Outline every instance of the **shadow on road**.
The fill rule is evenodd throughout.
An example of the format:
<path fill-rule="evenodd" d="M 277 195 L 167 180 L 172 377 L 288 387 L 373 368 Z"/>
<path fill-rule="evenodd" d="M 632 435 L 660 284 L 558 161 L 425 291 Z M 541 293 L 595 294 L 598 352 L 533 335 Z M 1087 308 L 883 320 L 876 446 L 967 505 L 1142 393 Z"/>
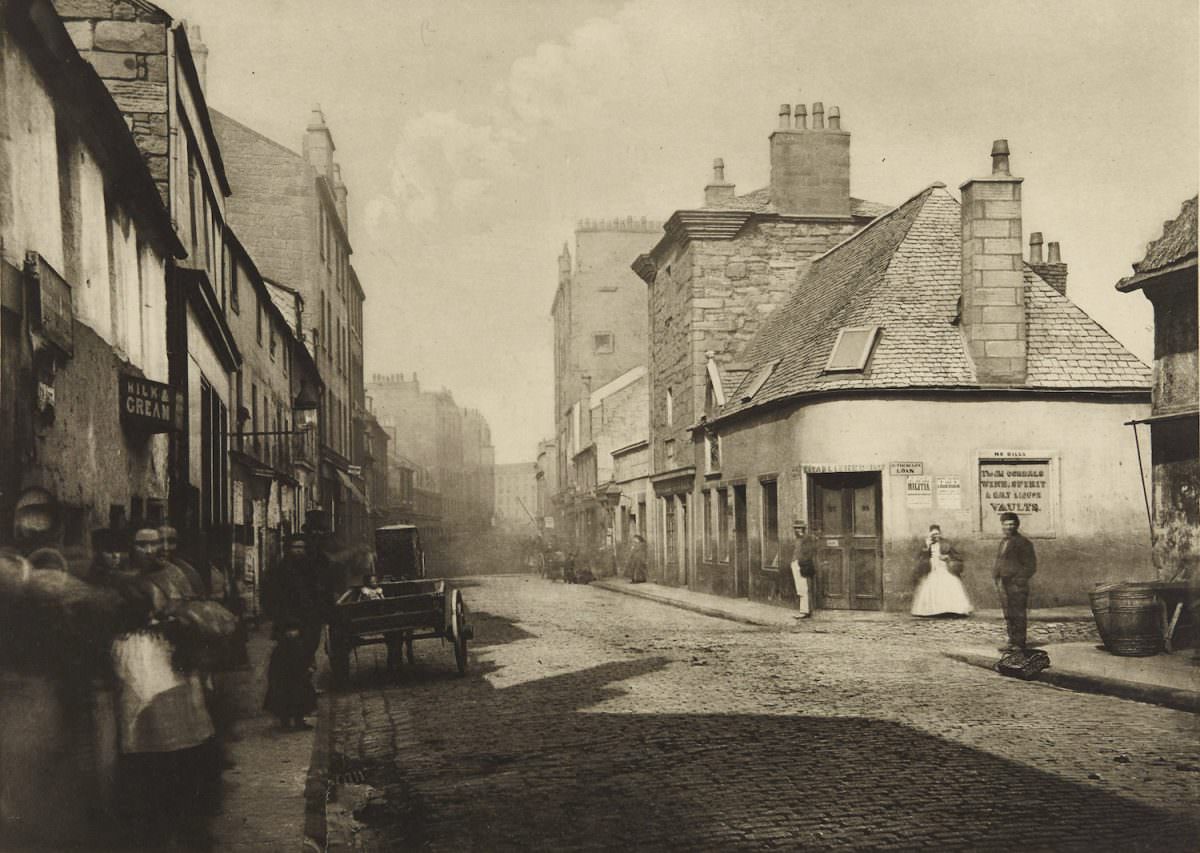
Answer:
<path fill-rule="evenodd" d="M 359 769 L 378 795 L 359 816 L 371 838 L 405 849 L 756 849 L 902 848 L 976 850 L 1194 850 L 1199 827 L 1139 803 L 901 725 L 881 720 L 794 715 L 636 714 L 593 712 L 584 710 L 624 692 L 621 684 L 669 665 L 663 658 L 611 663 L 497 689 L 477 669 L 463 680 L 415 679 L 385 695 L 403 703 L 404 737 L 397 738 L 398 754 L 372 760 L 339 739 L 344 767 Z"/>

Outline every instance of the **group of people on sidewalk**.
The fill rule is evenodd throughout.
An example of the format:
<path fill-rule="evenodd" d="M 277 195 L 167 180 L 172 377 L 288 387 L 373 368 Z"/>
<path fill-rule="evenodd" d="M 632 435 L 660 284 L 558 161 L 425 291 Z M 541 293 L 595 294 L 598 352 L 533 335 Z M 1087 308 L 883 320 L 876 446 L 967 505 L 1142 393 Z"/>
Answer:
<path fill-rule="evenodd" d="M 916 558 L 911 614 L 918 617 L 969 616 L 974 609 L 961 578 L 964 570 L 964 560 L 958 549 L 942 537 L 940 526 L 933 523 Z M 1030 580 L 1037 570 L 1036 551 L 1032 542 L 1020 532 L 1020 518 L 1015 512 L 1005 512 L 1000 517 L 1003 535 L 993 564 L 993 578 L 1005 619 L 1008 641 L 1000 650 L 1006 652 L 1024 650 L 1027 645 L 1027 620 Z M 793 557 L 790 567 L 799 618 L 811 618 L 813 593 L 816 575 L 817 540 L 808 530 L 805 521 L 796 521 L 793 525 Z"/>

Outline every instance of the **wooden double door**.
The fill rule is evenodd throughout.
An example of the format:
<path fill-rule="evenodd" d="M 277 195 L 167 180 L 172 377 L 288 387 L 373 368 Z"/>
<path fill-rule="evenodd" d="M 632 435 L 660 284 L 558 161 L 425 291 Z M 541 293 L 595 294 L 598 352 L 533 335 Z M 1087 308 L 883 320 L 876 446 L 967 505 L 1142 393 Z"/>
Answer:
<path fill-rule="evenodd" d="M 880 472 L 809 474 L 810 527 L 817 541 L 817 584 L 818 606 L 831 609 L 880 610 L 882 606 L 882 520 Z"/>

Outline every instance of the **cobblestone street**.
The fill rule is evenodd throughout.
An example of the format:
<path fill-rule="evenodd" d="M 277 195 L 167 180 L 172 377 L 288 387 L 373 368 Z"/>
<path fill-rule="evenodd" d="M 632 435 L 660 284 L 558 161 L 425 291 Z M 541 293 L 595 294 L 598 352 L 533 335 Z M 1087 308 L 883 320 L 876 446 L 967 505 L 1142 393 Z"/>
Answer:
<path fill-rule="evenodd" d="M 1200 747 L 1195 716 L 1152 706 L 1014 681 L 942 658 L 937 647 L 964 639 L 999 640 L 1002 627 L 981 621 L 922 622 L 817 618 L 788 631 L 747 627 L 596 589 L 516 576 L 483 579 L 464 589 L 477 628 L 468 676 L 457 677 L 451 648 L 429 640 L 416 645 L 417 663 L 387 682 L 381 654 L 360 650 L 350 689 L 334 696 L 330 840 L 364 850 L 760 849 L 1195 850 L 1200 786 Z M 1035 638 L 1078 639 L 1089 625 L 1032 625 Z"/>

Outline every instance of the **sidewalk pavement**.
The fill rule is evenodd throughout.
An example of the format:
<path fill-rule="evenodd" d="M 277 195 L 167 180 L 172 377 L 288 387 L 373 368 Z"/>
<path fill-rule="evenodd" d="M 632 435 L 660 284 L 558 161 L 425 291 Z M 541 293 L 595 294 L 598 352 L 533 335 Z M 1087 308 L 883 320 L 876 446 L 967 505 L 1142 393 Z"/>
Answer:
<path fill-rule="evenodd" d="M 1124 657 L 1111 654 L 1103 646 L 1088 642 L 1047 644 L 1041 648 L 1050 656 L 1051 665 L 1036 676 L 1037 681 L 1072 690 L 1110 695 L 1200 714 L 1200 661 L 1192 649 L 1146 657 Z M 991 670 L 1001 654 L 997 650 L 985 647 L 965 647 L 945 651 L 947 657 Z"/>
<path fill-rule="evenodd" d="M 282 732 L 276 719 L 260 708 L 265 692 L 266 670 L 272 646 L 268 628 L 252 628 L 248 646 L 250 665 L 243 669 L 220 675 L 224 683 L 222 693 L 229 698 L 234 721 L 232 734 L 225 739 L 226 768 L 223 773 L 221 808 L 209 826 L 214 851 L 285 851 L 293 853 L 306 847 L 306 783 L 315 743 L 314 731 Z"/>
<path fill-rule="evenodd" d="M 1050 643 L 1044 646 L 1052 665 L 1037 676 L 1038 681 L 1073 690 L 1110 695 L 1200 713 L 1200 661 L 1190 650 L 1144 658 L 1118 657 L 1091 642 Z M 782 606 L 703 593 L 650 583 L 631 584 L 621 578 L 593 581 L 592 586 L 747 625 L 792 629 L 804 624 L 793 609 Z M 820 611 L 817 618 L 824 625 L 844 623 L 904 621 L 908 614 L 876 611 Z M 1091 622 L 1092 616 L 1089 606 L 1074 606 L 1030 610 L 1029 622 Z M 991 669 L 1001 656 L 993 647 L 961 646 L 941 651 L 952 659 Z M 979 610 L 972 615 L 975 619 L 1003 622 L 1001 610 Z"/>
<path fill-rule="evenodd" d="M 593 586 L 744 624 L 768 627 L 795 627 L 799 621 L 795 610 L 786 606 L 697 592 L 687 589 L 649 583 L 631 584 L 624 579 L 607 578 L 592 582 Z M 1093 619 L 1089 606 L 1065 606 L 1030 610 L 1029 620 L 1033 622 L 1089 622 Z M 819 617 L 822 622 L 884 622 L 907 618 L 907 614 L 880 611 L 820 610 Z M 1000 609 L 983 609 L 975 611 L 973 618 L 989 621 L 1004 622 Z"/>

